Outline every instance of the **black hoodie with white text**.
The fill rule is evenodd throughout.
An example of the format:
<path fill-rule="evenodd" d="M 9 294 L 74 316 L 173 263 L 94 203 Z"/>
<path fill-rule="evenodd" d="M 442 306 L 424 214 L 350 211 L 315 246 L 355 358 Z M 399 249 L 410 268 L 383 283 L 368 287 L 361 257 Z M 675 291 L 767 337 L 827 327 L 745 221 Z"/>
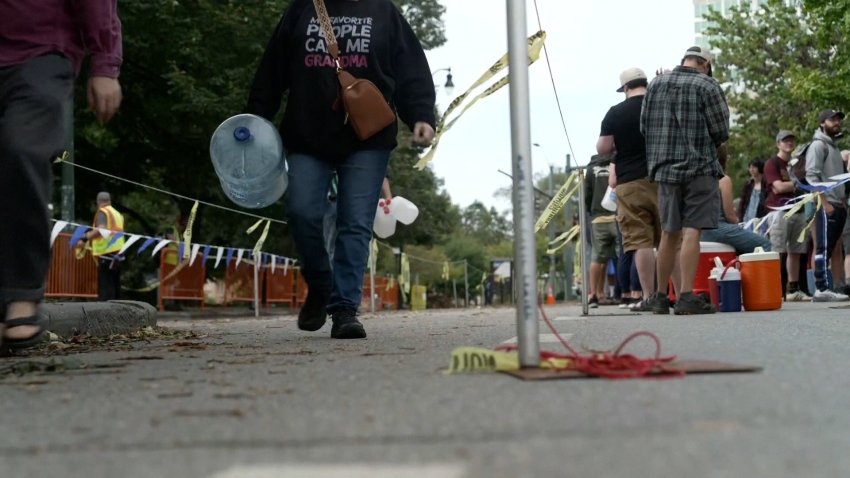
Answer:
<path fill-rule="evenodd" d="M 345 123 L 345 113 L 341 105 L 336 105 L 339 94 L 339 85 L 333 60 L 327 49 L 323 31 L 311 0 L 293 0 L 280 21 L 269 43 L 256 73 L 245 111 L 272 120 L 280 107 L 283 93 L 288 90 L 287 103 L 280 130 L 284 146 L 288 152 L 313 155 L 323 159 L 339 160 L 356 151 L 393 149 L 396 145 L 397 121 L 364 142 L 358 139 L 350 125 Z M 435 90 L 429 66 L 423 50 L 413 31 L 396 6 L 389 0 L 324 0 L 339 45 L 341 66 L 355 77 L 369 79 L 376 85 L 404 123 L 412 130 L 416 122 L 425 122 L 435 127 Z"/>

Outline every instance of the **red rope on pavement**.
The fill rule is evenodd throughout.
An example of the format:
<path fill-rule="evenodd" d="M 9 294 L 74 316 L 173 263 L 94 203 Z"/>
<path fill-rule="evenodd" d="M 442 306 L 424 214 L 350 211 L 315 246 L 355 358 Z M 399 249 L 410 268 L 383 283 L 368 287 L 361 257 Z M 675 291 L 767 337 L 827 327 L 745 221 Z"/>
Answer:
<path fill-rule="evenodd" d="M 650 332 L 644 331 L 635 332 L 629 336 L 612 352 L 597 352 L 587 355 L 581 355 L 559 334 L 547 316 L 543 308 L 539 305 L 540 311 L 545 322 L 549 328 L 568 352 L 567 354 L 545 351 L 540 352 L 541 361 L 549 363 L 553 369 L 562 370 L 571 370 L 598 377 L 612 379 L 643 378 L 677 378 L 685 375 L 685 371 L 669 369 L 666 365 L 674 360 L 677 356 L 661 356 L 661 343 L 657 336 Z M 622 353 L 626 346 L 637 337 L 648 337 L 655 342 L 656 349 L 653 358 L 641 358 L 631 354 Z M 497 346 L 497 350 L 511 351 L 517 349 L 516 345 Z M 560 364 L 566 360 L 566 366 Z"/>

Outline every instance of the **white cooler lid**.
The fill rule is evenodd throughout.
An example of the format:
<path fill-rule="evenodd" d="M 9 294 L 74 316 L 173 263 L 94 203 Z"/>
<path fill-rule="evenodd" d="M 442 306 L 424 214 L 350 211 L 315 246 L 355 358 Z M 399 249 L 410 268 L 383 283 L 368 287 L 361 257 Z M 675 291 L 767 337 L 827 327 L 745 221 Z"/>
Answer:
<path fill-rule="evenodd" d="M 740 262 L 754 262 L 758 261 L 779 260 L 781 255 L 777 252 L 754 252 L 754 253 L 741 254 L 738 258 Z"/>
<path fill-rule="evenodd" d="M 735 253 L 735 248 L 727 244 L 715 242 L 700 242 L 700 253 Z"/>

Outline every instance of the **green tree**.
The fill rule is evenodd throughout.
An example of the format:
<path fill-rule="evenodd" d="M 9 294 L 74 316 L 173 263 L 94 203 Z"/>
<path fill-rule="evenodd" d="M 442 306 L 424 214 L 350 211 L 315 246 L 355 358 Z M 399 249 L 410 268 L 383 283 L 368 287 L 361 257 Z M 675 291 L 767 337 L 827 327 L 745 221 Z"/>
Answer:
<path fill-rule="evenodd" d="M 85 166 L 176 193 L 232 208 L 223 194 L 208 157 L 210 135 L 222 120 L 242 110 L 260 57 L 289 0 L 193 0 L 189 1 L 149 0 L 142 2 L 122 2 L 120 9 L 124 38 L 124 62 L 121 78 L 125 98 L 120 112 L 107 129 L 97 125 L 85 110 L 85 92 L 81 85 L 76 94 L 76 161 Z M 126 230 L 151 235 L 168 232 L 178 216 L 185 217 L 193 204 L 77 169 L 76 180 L 76 214 L 80 221 L 89 222 L 93 211 L 93 200 L 98 190 L 111 190 L 117 207 L 128 215 Z M 394 152 L 394 190 L 419 204 L 423 213 L 413 228 L 400 232 L 412 243 L 433 243 L 445 236 L 458 221 L 447 194 L 440 191 L 441 181 L 430 172 L 413 174 L 406 171 L 419 151 L 403 146 Z M 253 246 L 257 236 L 243 233 L 256 219 L 201 206 L 195 228 L 195 241 L 243 247 Z M 406 15 L 426 48 L 437 47 L 445 41 L 441 16 L 445 9 L 435 0 L 397 0 L 397 4 Z M 274 224 L 264 249 L 293 257 L 295 252 L 286 226 Z M 280 203 L 258 212 L 271 218 L 284 219 L 284 205 Z M 409 144 L 409 134 L 404 127 L 399 137 L 401 145 Z"/>
<path fill-rule="evenodd" d="M 798 9 L 796 5 L 787 6 L 782 0 L 769 0 L 755 13 L 750 12 L 748 3 L 731 9 L 725 18 L 715 11 L 706 16 L 713 25 L 707 30 L 713 50 L 720 52 L 716 60 L 718 81 L 724 85 L 734 122 L 729 143 L 730 161 L 728 172 L 738 183 L 747 178 L 746 166 L 751 159 L 767 159 L 775 153 L 775 134 L 780 129 L 791 129 L 803 142 L 809 139 L 816 126 L 817 112 L 826 107 L 839 107 L 847 104 L 847 81 L 839 79 L 834 67 L 839 51 L 846 52 L 846 41 L 836 34 L 838 25 L 825 18 L 834 13 L 832 2 L 809 2 L 823 5 L 818 9 Z"/>

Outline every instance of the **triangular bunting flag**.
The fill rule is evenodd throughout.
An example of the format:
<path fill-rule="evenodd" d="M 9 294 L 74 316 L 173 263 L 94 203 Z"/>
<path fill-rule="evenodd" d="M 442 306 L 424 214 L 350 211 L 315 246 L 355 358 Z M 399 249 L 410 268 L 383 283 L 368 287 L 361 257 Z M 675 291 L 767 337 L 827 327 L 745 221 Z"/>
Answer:
<path fill-rule="evenodd" d="M 192 246 L 191 257 L 190 255 L 189 266 L 191 267 L 193 264 L 197 256 L 201 246 L 201 244 L 195 244 Z"/>
<path fill-rule="evenodd" d="M 85 226 L 77 226 L 72 235 L 69 241 L 69 249 L 73 249 L 76 245 L 77 241 L 81 239 L 85 233 L 89 228 Z"/>
<path fill-rule="evenodd" d="M 217 268 L 222 258 L 225 248 L 218 245 L 218 249 L 214 266 L 214 268 Z"/>
<path fill-rule="evenodd" d="M 161 249 L 173 241 L 166 239 L 162 239 L 155 247 L 151 255 L 152 257 L 156 255 Z"/>
<path fill-rule="evenodd" d="M 52 230 L 50 238 L 50 246 L 52 247 L 54 243 L 56 238 L 59 234 L 65 227 L 69 223 L 66 221 L 56 221 Z"/>
<path fill-rule="evenodd" d="M 142 236 L 131 234 L 117 254 L 121 255 L 131 246 L 135 243 L 142 238 Z"/>
<path fill-rule="evenodd" d="M 151 245 L 158 240 L 158 238 L 148 237 L 146 240 L 138 250 L 136 254 L 140 254 L 144 251 Z"/>

